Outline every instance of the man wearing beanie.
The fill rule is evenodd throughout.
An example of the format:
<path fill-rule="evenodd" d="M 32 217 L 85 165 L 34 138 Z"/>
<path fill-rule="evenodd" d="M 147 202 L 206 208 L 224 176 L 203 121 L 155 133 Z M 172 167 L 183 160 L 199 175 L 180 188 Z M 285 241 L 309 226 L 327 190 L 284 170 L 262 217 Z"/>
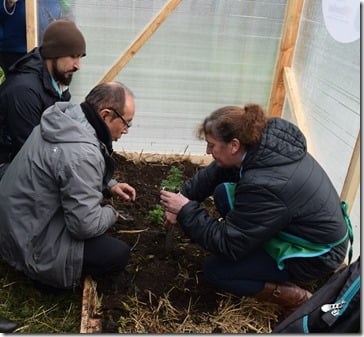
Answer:
<path fill-rule="evenodd" d="M 35 48 L 11 66 L 5 81 L 0 87 L 0 180 L 11 161 L 29 136 L 35 126 L 39 124 L 43 111 L 58 101 L 70 101 L 71 95 L 68 87 L 72 80 L 73 73 L 80 69 L 81 58 L 86 55 L 86 45 L 84 37 L 73 21 L 60 19 L 53 21 L 44 32 L 42 43 L 40 47 Z"/>

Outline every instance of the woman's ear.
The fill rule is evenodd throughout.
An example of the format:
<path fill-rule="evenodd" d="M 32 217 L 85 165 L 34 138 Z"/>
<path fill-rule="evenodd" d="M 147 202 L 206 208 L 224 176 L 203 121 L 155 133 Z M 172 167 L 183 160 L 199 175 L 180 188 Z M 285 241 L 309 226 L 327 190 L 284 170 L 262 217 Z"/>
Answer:
<path fill-rule="evenodd" d="M 232 154 L 236 154 L 241 148 L 241 146 L 240 142 L 237 138 L 233 138 L 231 141 L 231 148 Z"/>

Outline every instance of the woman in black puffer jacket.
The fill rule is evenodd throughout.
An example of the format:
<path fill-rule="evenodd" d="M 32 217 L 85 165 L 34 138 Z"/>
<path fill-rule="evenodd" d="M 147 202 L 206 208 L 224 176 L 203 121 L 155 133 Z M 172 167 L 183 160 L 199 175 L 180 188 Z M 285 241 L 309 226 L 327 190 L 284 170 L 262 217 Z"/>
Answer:
<path fill-rule="evenodd" d="M 325 171 L 307 151 L 305 137 L 296 126 L 280 118 L 267 119 L 260 105 L 250 104 L 244 107 L 228 106 L 217 110 L 206 118 L 199 130 L 199 135 L 207 141 L 207 153 L 212 155 L 214 160 L 209 166 L 201 170 L 184 184 L 179 195 L 161 190 L 161 202 L 166 210 L 166 218 L 169 223 L 179 223 L 190 238 L 213 254 L 207 258 L 204 267 L 205 276 L 218 288 L 242 296 L 251 296 L 272 301 L 283 306 L 286 316 L 310 298 L 312 294 L 290 282 L 316 279 L 335 271 L 345 259 L 349 234 L 338 195 Z M 215 203 L 223 218 L 215 219 L 199 204 L 213 194 Z"/>

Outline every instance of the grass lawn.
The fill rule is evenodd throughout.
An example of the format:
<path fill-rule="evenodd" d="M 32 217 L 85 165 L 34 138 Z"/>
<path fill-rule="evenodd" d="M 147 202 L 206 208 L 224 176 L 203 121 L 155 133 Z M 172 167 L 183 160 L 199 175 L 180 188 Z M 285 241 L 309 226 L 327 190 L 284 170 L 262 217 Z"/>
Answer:
<path fill-rule="evenodd" d="M 10 319 L 18 323 L 18 327 L 15 333 L 79 333 L 80 329 L 82 298 L 82 289 L 78 289 L 74 292 L 71 290 L 66 290 L 55 293 L 48 293 L 35 288 L 33 281 L 9 266 L 5 262 L 0 259 L 0 316 Z M 0 85 L 5 78 L 2 70 L 0 66 Z"/>
<path fill-rule="evenodd" d="M 11 267 L 7 265 L 4 261 L 0 260 L 0 316 L 10 319 L 18 323 L 18 327 L 15 333 L 79 333 L 80 329 L 82 298 L 82 289 L 78 289 L 74 292 L 71 290 L 61 290 L 56 293 L 48 293 L 35 287 L 33 281 Z"/>

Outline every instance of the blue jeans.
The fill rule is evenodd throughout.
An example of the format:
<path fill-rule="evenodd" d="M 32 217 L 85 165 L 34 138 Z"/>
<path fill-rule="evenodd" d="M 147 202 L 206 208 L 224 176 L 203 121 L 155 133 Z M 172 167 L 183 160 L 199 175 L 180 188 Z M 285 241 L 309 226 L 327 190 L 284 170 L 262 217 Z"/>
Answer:
<path fill-rule="evenodd" d="M 248 256 L 238 261 L 234 261 L 218 256 L 209 256 L 204 262 L 204 274 L 208 281 L 212 283 L 217 289 L 229 292 L 239 296 L 251 296 L 261 291 L 264 287 L 265 282 L 286 282 L 292 279 L 289 273 L 285 270 L 279 270 L 276 262 L 271 256 L 267 254 L 263 248 L 259 248 Z M 217 186 L 214 193 L 216 207 L 222 216 L 225 216 L 232 206 L 233 196 L 233 189 L 231 189 L 230 183 L 225 183 Z"/>

